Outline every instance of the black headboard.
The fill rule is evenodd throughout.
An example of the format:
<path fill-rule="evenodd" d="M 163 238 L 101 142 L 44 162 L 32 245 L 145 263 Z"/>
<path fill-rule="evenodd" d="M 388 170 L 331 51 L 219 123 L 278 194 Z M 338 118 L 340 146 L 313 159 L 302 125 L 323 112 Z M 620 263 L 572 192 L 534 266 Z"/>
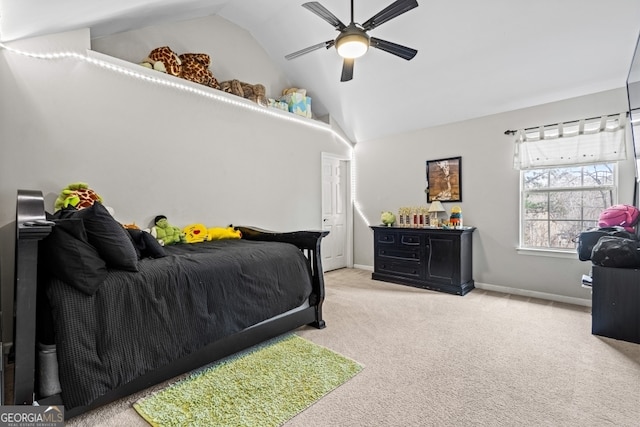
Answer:
<path fill-rule="evenodd" d="M 38 242 L 47 236 L 52 230 L 52 224 L 46 220 L 43 195 L 40 191 L 26 190 L 18 190 L 17 196 L 16 217 L 15 277 L 14 288 L 14 350 L 16 362 L 14 366 L 14 398 L 12 403 L 17 405 L 32 404 L 34 399 L 35 355 L 35 346 L 36 326 L 35 309 L 37 297 L 37 280 Z"/>

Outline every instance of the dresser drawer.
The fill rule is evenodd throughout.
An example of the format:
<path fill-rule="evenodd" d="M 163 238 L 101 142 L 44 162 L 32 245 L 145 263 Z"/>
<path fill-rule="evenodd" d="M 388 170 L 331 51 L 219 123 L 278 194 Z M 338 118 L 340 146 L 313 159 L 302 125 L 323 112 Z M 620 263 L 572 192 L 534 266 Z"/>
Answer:
<path fill-rule="evenodd" d="M 422 268 L 419 262 L 387 259 L 380 258 L 377 260 L 376 271 L 392 275 L 398 275 L 415 278 L 420 278 Z"/>
<path fill-rule="evenodd" d="M 380 232 L 376 233 L 376 243 L 378 243 L 384 245 L 395 245 L 398 241 L 398 237 L 397 233 L 391 232 Z"/>
<path fill-rule="evenodd" d="M 421 239 L 419 235 L 415 234 L 401 234 L 399 237 L 399 242 L 401 246 L 419 246 L 420 244 Z"/>
<path fill-rule="evenodd" d="M 383 246 L 378 247 L 376 255 L 382 259 L 382 260 L 387 259 L 412 260 L 419 263 L 421 258 L 420 253 L 420 246 L 412 247 L 399 247 L 395 246 L 396 245 L 387 247 Z"/>

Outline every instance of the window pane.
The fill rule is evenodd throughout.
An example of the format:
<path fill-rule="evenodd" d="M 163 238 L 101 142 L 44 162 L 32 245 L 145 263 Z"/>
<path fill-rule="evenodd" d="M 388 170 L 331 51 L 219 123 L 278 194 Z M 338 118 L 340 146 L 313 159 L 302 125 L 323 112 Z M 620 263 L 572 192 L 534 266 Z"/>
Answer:
<path fill-rule="evenodd" d="M 581 231 L 597 226 L 598 218 L 601 212 L 614 203 L 615 181 L 615 171 L 614 164 L 602 164 L 523 171 L 522 176 L 523 205 L 522 212 L 522 227 L 523 233 L 521 245 L 527 247 L 557 249 L 575 249 L 576 245 L 574 241 Z"/>
<path fill-rule="evenodd" d="M 559 168 L 550 170 L 549 187 L 554 188 L 579 187 L 583 186 L 582 181 L 582 168 L 578 167 L 576 168 Z"/>
<path fill-rule="evenodd" d="M 613 165 L 607 164 L 605 165 L 594 165 L 584 166 L 584 182 L 583 186 L 610 186 L 614 184 L 613 177 Z"/>
<path fill-rule="evenodd" d="M 549 171 L 545 169 L 543 170 L 531 170 L 524 172 L 523 177 L 523 186 L 525 190 L 530 189 L 544 188 L 548 187 L 548 179 Z"/>
<path fill-rule="evenodd" d="M 523 225 L 523 236 L 526 247 L 549 247 L 548 230 L 548 221 L 532 220 L 526 220 Z"/>
<path fill-rule="evenodd" d="M 598 165 L 591 165 L 561 168 L 545 169 L 540 169 L 525 171 L 523 175 L 523 189 L 561 188 L 576 187 L 612 186 L 614 182 L 613 172 L 614 168 L 613 164 L 600 164 Z"/>
<path fill-rule="evenodd" d="M 526 195 L 524 207 L 525 212 L 523 217 L 527 220 L 532 219 L 548 219 L 548 193 L 544 192 L 545 193 L 530 193 Z"/>
<path fill-rule="evenodd" d="M 562 249 L 575 249 L 576 247 L 574 240 L 582 230 L 582 225 L 581 221 L 551 221 L 550 226 L 550 247 Z"/>
<path fill-rule="evenodd" d="M 584 190 L 582 191 L 567 191 L 549 192 L 549 215 L 550 219 L 557 219 L 580 220 L 587 218 L 597 219 L 602 211 L 612 204 L 610 191 L 596 190 Z"/>

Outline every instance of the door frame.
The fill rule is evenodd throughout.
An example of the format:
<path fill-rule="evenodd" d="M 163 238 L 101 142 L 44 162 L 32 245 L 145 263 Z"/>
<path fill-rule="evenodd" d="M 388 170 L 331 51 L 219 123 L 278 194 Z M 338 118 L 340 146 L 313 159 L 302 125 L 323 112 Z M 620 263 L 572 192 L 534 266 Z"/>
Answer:
<path fill-rule="evenodd" d="M 353 181 L 354 177 L 352 171 L 352 161 L 351 157 L 347 155 L 325 152 L 321 152 L 321 163 L 320 172 L 321 176 L 320 185 L 320 193 L 322 194 L 322 163 L 325 158 L 330 159 L 339 160 L 344 167 L 345 173 L 345 197 L 344 204 L 346 212 L 346 235 L 345 244 L 346 264 L 347 268 L 354 268 L 353 253 L 353 212 L 354 208 L 353 191 Z M 322 205 L 322 195 L 321 197 L 320 228 L 322 229 L 322 217 L 324 210 Z"/>

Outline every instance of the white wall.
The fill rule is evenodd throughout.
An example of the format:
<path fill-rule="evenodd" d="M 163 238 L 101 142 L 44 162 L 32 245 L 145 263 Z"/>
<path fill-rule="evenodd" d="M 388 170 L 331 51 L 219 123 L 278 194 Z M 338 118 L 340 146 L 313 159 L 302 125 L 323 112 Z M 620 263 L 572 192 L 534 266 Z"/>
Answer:
<path fill-rule="evenodd" d="M 209 226 L 252 225 L 275 230 L 321 229 L 321 152 L 348 155 L 349 148 L 330 133 L 328 124 L 312 129 L 288 113 L 279 113 L 274 117 L 189 93 L 128 77 L 77 59 L 39 60 L 3 50 L 0 54 L 0 139 L 2 146 L 0 160 L 0 267 L 2 283 L 3 336 L 10 336 L 13 283 L 15 199 L 17 189 L 38 189 L 44 192 L 49 210 L 61 188 L 72 182 L 85 181 L 104 198 L 105 204 L 114 208 L 116 218 L 122 222 L 148 226 L 155 215 L 164 214 L 177 227 L 200 221 Z M 131 33 L 131 43 L 124 34 L 97 42 L 103 52 L 113 54 L 128 51 L 121 59 L 143 58 L 155 46 L 166 44 L 177 50 L 211 52 L 217 64 L 234 64 L 228 75 L 253 83 L 263 82 L 273 91 L 280 92 L 287 83 L 267 58 L 261 47 L 242 30 L 223 20 L 211 18 L 166 27 L 151 28 Z M 37 52 L 72 51 L 84 54 L 90 43 L 89 31 L 84 30 L 12 43 L 11 47 Z M 229 46 L 232 38 L 234 47 L 244 53 L 241 62 L 230 47 L 221 52 L 215 48 L 222 44 Z M 213 90 L 175 78 L 179 82 Z"/>
<path fill-rule="evenodd" d="M 357 170 L 357 198 L 367 219 L 372 224 L 379 224 L 380 212 L 384 210 L 396 212 L 399 206 L 426 205 L 425 186 L 425 162 L 429 160 L 462 156 L 462 203 L 444 203 L 448 215 L 452 205 L 461 205 L 465 224 L 478 227 L 473 236 L 473 277 L 479 285 L 484 284 L 527 295 L 548 296 L 560 296 L 559 300 L 588 303 L 590 291 L 580 287 L 581 274 L 589 272 L 591 263 L 579 262 L 576 255 L 569 259 L 516 254 L 519 226 L 519 172 L 512 168 L 513 144 L 514 137 L 503 134 L 505 130 L 529 127 L 622 112 L 628 109 L 625 88 L 621 89 L 423 130 L 382 139 L 358 143 L 355 150 Z M 373 233 L 359 217 L 355 214 L 354 247 L 354 261 L 356 265 L 373 266 Z M 619 202 L 632 204 L 634 175 L 633 160 L 620 166 L 620 185 Z M 633 157 L 629 150 L 629 160 Z"/>

